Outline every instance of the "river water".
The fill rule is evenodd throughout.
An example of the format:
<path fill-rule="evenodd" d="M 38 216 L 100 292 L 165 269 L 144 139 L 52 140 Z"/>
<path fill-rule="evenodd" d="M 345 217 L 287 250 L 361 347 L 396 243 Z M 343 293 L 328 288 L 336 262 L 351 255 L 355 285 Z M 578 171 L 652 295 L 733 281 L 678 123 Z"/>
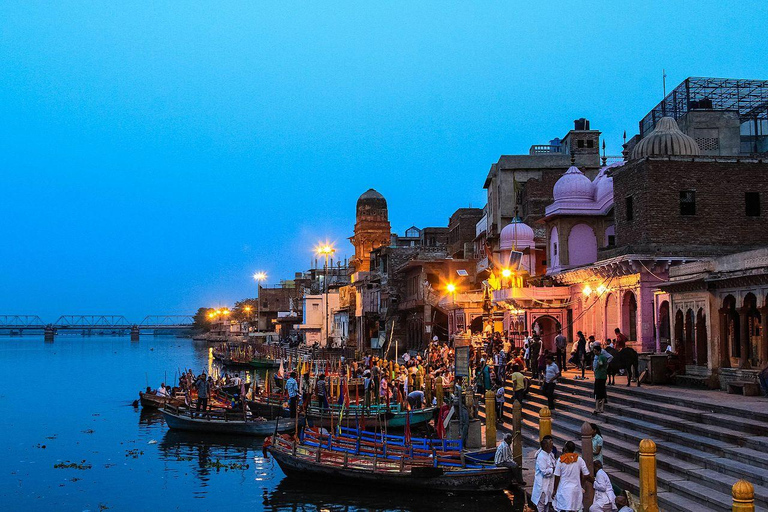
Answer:
<path fill-rule="evenodd" d="M 208 345 L 188 339 L 144 336 L 139 342 L 130 342 L 128 337 L 60 335 L 51 344 L 32 336 L 0 338 L 0 437 L 3 449 L 0 464 L 0 509 L 13 511 L 186 510 L 241 510 L 256 511 L 439 510 L 496 511 L 513 510 L 511 495 L 454 496 L 438 493 L 429 495 L 288 480 L 273 460 L 262 457 L 262 438 L 218 437 L 169 431 L 159 413 L 146 412 L 132 405 L 140 389 L 173 381 L 179 369 L 190 368 L 196 372 L 213 370 Z M 56 468 L 56 464 L 76 465 L 72 468 Z"/>

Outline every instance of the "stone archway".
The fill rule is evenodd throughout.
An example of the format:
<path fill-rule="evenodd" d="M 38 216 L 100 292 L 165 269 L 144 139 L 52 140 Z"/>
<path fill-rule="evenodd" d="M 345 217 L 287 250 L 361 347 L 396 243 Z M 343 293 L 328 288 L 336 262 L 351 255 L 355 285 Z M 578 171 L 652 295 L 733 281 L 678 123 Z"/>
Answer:
<path fill-rule="evenodd" d="M 605 302 L 605 332 L 603 333 L 604 339 L 611 338 L 614 334 L 614 330 L 619 327 L 618 308 L 618 299 L 616 293 L 609 293 Z"/>
<path fill-rule="evenodd" d="M 547 349 L 553 354 L 555 350 L 555 345 L 554 340 L 557 334 L 557 332 L 561 327 L 559 322 L 555 318 L 548 315 L 537 317 L 534 323 L 534 331 L 538 325 L 538 331 L 542 341 L 542 348 Z"/>
<path fill-rule="evenodd" d="M 658 334 L 660 343 L 664 343 L 671 344 L 670 319 L 670 307 L 669 302 L 665 300 L 661 304 L 659 310 L 659 328 Z"/>
<path fill-rule="evenodd" d="M 746 323 L 746 340 L 742 340 L 742 352 L 745 348 L 747 353 L 742 353 L 742 358 L 746 357 L 748 365 L 754 368 L 759 366 L 759 354 L 760 340 L 762 332 L 761 315 L 757 307 L 757 299 L 754 294 L 749 293 L 744 297 L 743 307 Z"/>
<path fill-rule="evenodd" d="M 637 301 L 635 295 L 632 291 L 626 291 L 623 296 L 622 307 L 622 322 L 625 328 L 624 333 L 630 341 L 637 341 Z"/>
<path fill-rule="evenodd" d="M 699 308 L 696 317 L 696 331 L 695 335 L 696 343 L 696 364 L 699 366 L 708 366 L 708 341 L 706 321 L 706 314 L 703 308 Z"/>

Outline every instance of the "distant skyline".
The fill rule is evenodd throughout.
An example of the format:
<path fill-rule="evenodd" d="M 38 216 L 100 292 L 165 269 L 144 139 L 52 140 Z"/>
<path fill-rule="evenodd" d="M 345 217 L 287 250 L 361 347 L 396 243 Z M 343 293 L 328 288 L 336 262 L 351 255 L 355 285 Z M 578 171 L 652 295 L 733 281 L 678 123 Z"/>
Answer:
<path fill-rule="evenodd" d="M 491 164 L 503 154 L 518 154 L 568 132 L 576 118 L 585 117 L 603 134 L 610 154 L 619 155 L 623 132 L 637 134 L 639 120 L 662 99 L 662 68 L 666 70 L 668 91 L 690 75 L 768 79 L 768 59 L 764 58 L 768 9 L 764 1 L 558 3 L 546 9 L 520 9 L 525 4 L 433 2 L 250 4 L 60 2 L 46 5 L 8 0 L 0 10 L 0 116 L 0 215 L 3 221 L 0 254 L 0 314 L 39 314 L 48 322 L 63 314 L 122 314 L 133 320 L 152 314 L 192 313 L 200 306 L 230 305 L 237 299 L 255 296 L 254 271 L 266 271 L 269 286 L 309 267 L 314 245 L 322 240 L 336 241 L 341 258 L 354 254 L 350 245 L 357 196 L 373 187 L 387 198 L 392 229 L 401 235 L 408 226 L 445 226 L 455 208 L 485 205 L 483 182 Z"/>

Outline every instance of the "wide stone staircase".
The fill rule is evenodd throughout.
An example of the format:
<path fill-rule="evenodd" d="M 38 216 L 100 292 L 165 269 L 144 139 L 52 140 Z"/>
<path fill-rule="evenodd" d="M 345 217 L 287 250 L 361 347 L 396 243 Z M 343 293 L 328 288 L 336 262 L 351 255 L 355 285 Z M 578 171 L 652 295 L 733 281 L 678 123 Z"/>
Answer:
<path fill-rule="evenodd" d="M 639 494 L 637 453 L 640 440 L 651 438 L 657 446 L 658 502 L 664 512 L 691 511 L 730 511 L 732 506 L 731 487 L 738 479 L 745 479 L 754 485 L 756 510 L 768 511 L 768 399 L 761 413 L 738 406 L 738 396 L 731 405 L 726 401 L 697 400 L 688 395 L 676 396 L 673 388 L 665 388 L 663 393 L 652 387 L 625 387 L 626 378 L 618 377 L 619 384 L 608 388 L 609 401 L 605 413 L 594 417 L 593 380 L 581 381 L 564 378 L 559 382 L 556 393 L 557 407 L 552 413 L 552 433 L 559 450 L 567 440 L 573 440 L 580 448 L 581 428 L 584 421 L 599 424 L 603 436 L 605 468 L 614 484 L 635 494 Z M 523 407 L 523 437 L 525 445 L 538 446 L 538 430 L 539 410 L 547 404 L 537 384 L 533 384 Z M 504 428 L 512 430 L 512 396 L 508 392 L 504 415 Z"/>

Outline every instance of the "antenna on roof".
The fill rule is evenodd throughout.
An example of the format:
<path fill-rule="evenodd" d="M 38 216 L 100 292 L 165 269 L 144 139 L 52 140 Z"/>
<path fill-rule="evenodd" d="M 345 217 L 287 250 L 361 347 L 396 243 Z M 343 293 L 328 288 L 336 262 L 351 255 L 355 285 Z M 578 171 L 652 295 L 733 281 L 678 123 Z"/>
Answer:
<path fill-rule="evenodd" d="M 663 92 L 663 98 L 666 98 L 666 79 L 667 75 L 664 69 L 662 71 Z"/>

